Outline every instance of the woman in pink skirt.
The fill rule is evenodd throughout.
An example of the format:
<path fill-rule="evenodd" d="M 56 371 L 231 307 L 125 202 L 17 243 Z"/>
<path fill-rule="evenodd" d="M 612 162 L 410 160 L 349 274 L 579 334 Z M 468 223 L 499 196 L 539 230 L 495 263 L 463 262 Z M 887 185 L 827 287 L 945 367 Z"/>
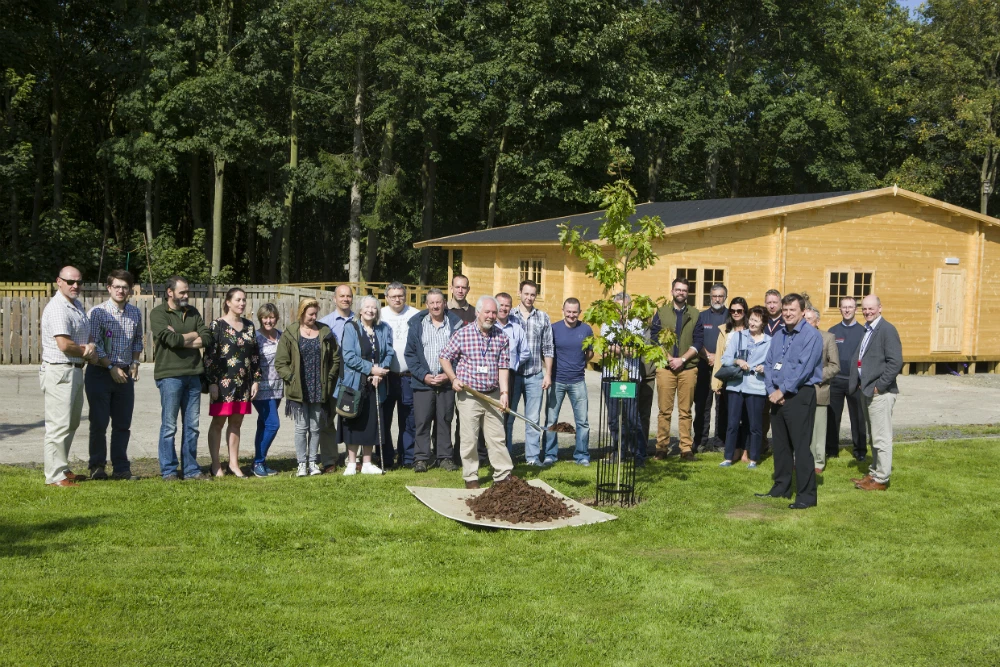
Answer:
<path fill-rule="evenodd" d="M 251 321 L 242 317 L 246 307 L 245 291 L 232 287 L 227 293 L 223 307 L 224 316 L 211 322 L 212 343 L 204 355 L 205 372 L 209 383 L 210 404 L 209 413 L 212 418 L 208 438 L 212 474 L 218 477 L 225 476 L 225 470 L 220 463 L 220 447 L 223 426 L 229 423 L 226 432 L 229 455 L 228 469 L 236 476 L 245 477 L 239 466 L 240 429 L 245 414 L 251 414 L 251 402 L 257 394 L 261 374 L 255 328 Z"/>

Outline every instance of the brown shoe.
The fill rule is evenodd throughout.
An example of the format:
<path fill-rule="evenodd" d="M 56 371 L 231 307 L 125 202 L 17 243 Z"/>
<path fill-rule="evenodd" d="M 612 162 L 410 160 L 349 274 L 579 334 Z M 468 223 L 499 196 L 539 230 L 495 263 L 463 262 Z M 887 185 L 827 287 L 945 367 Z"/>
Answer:
<path fill-rule="evenodd" d="M 666 451 L 658 451 L 654 455 L 654 459 L 660 461 L 664 461 L 668 459 L 668 455 Z"/>
<path fill-rule="evenodd" d="M 327 466 L 322 469 L 322 474 L 333 474 L 336 472 L 337 468 L 336 464 L 332 464 Z"/>
<path fill-rule="evenodd" d="M 87 479 L 87 476 L 85 475 L 76 474 L 71 471 L 67 470 L 64 474 L 66 479 L 73 481 L 82 481 Z"/>
<path fill-rule="evenodd" d="M 868 479 L 867 481 L 863 481 L 856 485 L 856 488 L 867 491 L 885 491 L 888 487 L 888 483 L 881 483 L 877 482 L 873 479 Z"/>
<path fill-rule="evenodd" d="M 863 478 L 852 478 L 851 481 L 857 486 L 862 483 L 868 482 L 872 479 L 870 474 L 866 474 Z"/>
<path fill-rule="evenodd" d="M 50 483 L 46 484 L 50 486 L 69 487 L 73 487 L 80 486 L 75 482 L 67 478 L 63 479 L 58 482 Z"/>
<path fill-rule="evenodd" d="M 465 483 L 465 488 L 468 489 L 479 489 L 481 484 L 477 481 L 468 481 L 466 482 Z"/>
<path fill-rule="evenodd" d="M 685 451 L 680 454 L 680 459 L 683 461 L 687 461 L 691 462 L 699 460 L 692 451 Z"/>

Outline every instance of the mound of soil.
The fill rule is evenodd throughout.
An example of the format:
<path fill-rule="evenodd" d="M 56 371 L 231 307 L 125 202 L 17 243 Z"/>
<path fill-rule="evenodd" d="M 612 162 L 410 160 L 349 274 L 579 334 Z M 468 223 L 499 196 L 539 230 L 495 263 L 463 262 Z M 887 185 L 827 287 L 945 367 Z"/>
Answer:
<path fill-rule="evenodd" d="M 575 426 L 565 422 L 559 422 L 548 428 L 548 431 L 559 433 L 575 434 L 576 432 Z"/>
<path fill-rule="evenodd" d="M 466 501 L 476 519 L 499 520 L 515 523 L 528 523 L 545 522 L 577 515 L 579 510 L 568 507 L 564 501 L 542 489 L 530 485 L 522 479 L 512 475 L 508 479 L 495 483 L 483 493 Z"/>

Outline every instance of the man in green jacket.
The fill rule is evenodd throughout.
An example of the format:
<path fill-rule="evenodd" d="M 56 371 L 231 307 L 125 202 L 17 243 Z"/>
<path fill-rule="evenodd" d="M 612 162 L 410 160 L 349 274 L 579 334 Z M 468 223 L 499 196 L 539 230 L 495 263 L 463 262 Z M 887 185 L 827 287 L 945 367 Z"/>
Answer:
<path fill-rule="evenodd" d="M 158 455 L 162 478 L 166 481 L 178 480 L 178 461 L 175 443 L 178 410 L 180 411 L 184 428 L 181 449 L 182 477 L 186 480 L 211 478 L 201 473 L 196 458 L 199 427 L 201 384 L 200 377 L 204 371 L 201 351 L 212 343 L 211 333 L 199 312 L 188 304 L 189 281 L 180 276 L 172 276 L 167 281 L 167 300 L 153 309 L 149 317 L 154 346 L 154 379 L 161 396 L 161 425 L 158 450 Z"/>
<path fill-rule="evenodd" d="M 662 460 L 668 457 L 671 421 L 675 400 L 677 404 L 679 437 L 682 461 L 694 461 L 692 430 L 692 407 L 697 376 L 698 355 L 703 343 L 703 332 L 695 327 L 700 312 L 688 304 L 689 284 L 686 279 L 676 277 L 671 286 L 672 300 L 654 315 L 649 333 L 655 342 L 664 328 L 669 327 L 676 333 L 676 343 L 668 353 L 668 367 L 657 369 L 656 375 L 659 415 L 655 459 Z"/>

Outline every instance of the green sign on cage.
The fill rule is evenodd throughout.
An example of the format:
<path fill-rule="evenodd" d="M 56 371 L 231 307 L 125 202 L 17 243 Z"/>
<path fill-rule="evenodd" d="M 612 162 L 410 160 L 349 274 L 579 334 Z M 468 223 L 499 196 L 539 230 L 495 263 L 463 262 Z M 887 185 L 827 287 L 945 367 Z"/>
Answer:
<path fill-rule="evenodd" d="M 613 382 L 611 385 L 611 398 L 636 398 L 637 384 L 632 382 Z"/>

